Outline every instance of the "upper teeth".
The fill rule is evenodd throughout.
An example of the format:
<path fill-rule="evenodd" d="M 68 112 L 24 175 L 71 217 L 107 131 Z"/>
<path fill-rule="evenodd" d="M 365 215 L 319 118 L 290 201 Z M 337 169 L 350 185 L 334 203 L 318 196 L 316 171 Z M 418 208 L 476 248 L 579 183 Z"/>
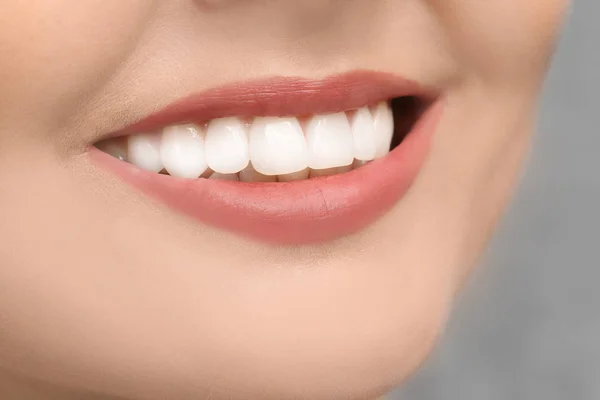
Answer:
<path fill-rule="evenodd" d="M 127 157 L 130 162 L 143 169 L 158 172 L 164 169 L 172 176 L 187 178 L 198 178 L 209 169 L 221 175 L 242 174 L 287 175 L 287 179 L 296 179 L 309 174 L 309 170 L 328 170 L 334 168 L 351 166 L 355 160 L 368 161 L 384 156 L 389 152 L 394 128 L 393 116 L 390 105 L 386 102 L 382 102 L 373 107 L 365 107 L 345 113 L 315 115 L 309 118 L 283 117 L 256 117 L 249 124 L 236 117 L 214 119 L 205 125 L 191 124 L 168 126 L 160 132 L 134 134 L 127 137 Z"/>
<path fill-rule="evenodd" d="M 265 175 L 276 175 L 292 173 L 307 168 L 309 159 L 309 149 L 298 119 L 293 117 L 278 118 L 274 117 L 260 117 L 255 118 L 250 128 L 249 143 L 252 164 L 255 170 Z"/>
<path fill-rule="evenodd" d="M 140 152 L 133 151 L 130 157 L 135 165 L 135 159 L 140 158 L 151 157 L 156 159 L 156 169 L 161 170 L 163 166 L 171 175 L 186 178 L 197 178 L 206 170 L 208 166 L 205 155 L 207 144 L 204 139 L 202 130 L 197 125 L 180 125 L 168 127 L 163 130 L 159 156 L 154 152 L 146 151 L 143 147 Z M 131 143 L 140 140 L 136 138 L 130 138 L 130 152 L 131 150 Z"/>
<path fill-rule="evenodd" d="M 306 131 L 306 140 L 308 144 L 309 159 L 308 166 L 312 169 L 323 169 L 346 166 L 353 163 L 354 157 L 353 136 L 351 126 L 345 113 L 336 113 L 338 114 L 320 115 L 314 116 L 308 121 Z"/>

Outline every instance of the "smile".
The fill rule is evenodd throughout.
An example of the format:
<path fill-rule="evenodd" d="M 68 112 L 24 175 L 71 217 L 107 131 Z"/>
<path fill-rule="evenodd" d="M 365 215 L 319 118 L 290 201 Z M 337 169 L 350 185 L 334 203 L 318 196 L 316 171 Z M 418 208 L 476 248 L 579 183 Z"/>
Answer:
<path fill-rule="evenodd" d="M 184 99 L 119 132 L 108 135 L 92 145 L 88 154 L 96 165 L 109 170 L 145 194 L 177 211 L 207 224 L 255 239 L 277 244 L 302 244 L 328 241 L 360 231 L 383 215 L 407 193 L 423 165 L 443 107 L 442 98 L 433 90 L 421 87 L 418 83 L 392 75 L 367 71 L 358 71 L 315 81 L 293 78 L 276 78 L 213 89 Z"/>

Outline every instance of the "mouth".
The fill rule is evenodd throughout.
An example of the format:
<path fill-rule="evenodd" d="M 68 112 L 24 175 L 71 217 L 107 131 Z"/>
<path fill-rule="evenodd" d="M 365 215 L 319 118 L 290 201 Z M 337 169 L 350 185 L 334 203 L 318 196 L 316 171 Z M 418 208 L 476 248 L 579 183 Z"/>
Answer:
<path fill-rule="evenodd" d="M 443 107 L 442 97 L 436 91 L 395 75 L 366 71 L 357 71 L 316 81 L 293 78 L 272 78 L 267 80 L 229 85 L 185 98 L 119 132 L 110 134 L 91 145 L 88 154 L 95 165 L 110 171 L 141 192 L 178 212 L 215 227 L 254 239 L 276 244 L 307 244 L 333 240 L 365 229 L 392 208 L 410 189 L 424 162 Z"/>

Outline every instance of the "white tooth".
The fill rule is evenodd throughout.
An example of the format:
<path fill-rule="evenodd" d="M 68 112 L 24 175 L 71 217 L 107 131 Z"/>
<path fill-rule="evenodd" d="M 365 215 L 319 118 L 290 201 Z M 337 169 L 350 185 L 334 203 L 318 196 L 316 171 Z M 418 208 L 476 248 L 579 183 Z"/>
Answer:
<path fill-rule="evenodd" d="M 207 179 L 214 180 L 221 180 L 234 181 L 238 181 L 239 179 L 237 175 L 238 174 L 223 174 L 216 172 L 215 172 Z"/>
<path fill-rule="evenodd" d="M 375 124 L 371 113 L 367 107 L 362 107 L 351 114 L 350 121 L 353 137 L 354 155 L 354 159 L 366 161 L 375 159 L 376 149 Z"/>
<path fill-rule="evenodd" d="M 250 156 L 254 169 L 264 175 L 278 175 L 287 174 L 303 170 L 308 167 L 308 148 L 300 125 L 297 119 L 292 117 L 279 118 L 275 117 L 256 117 L 250 129 L 249 138 Z"/>
<path fill-rule="evenodd" d="M 236 173 L 244 169 L 248 164 L 250 159 L 249 156 L 248 137 L 245 125 L 239 118 L 233 117 L 228 118 L 220 118 L 211 121 L 208 126 L 205 144 L 206 148 L 206 157 L 208 165 L 214 171 L 224 174 Z"/>
<path fill-rule="evenodd" d="M 353 141 L 351 128 L 345 113 L 341 113 L 322 115 L 317 115 L 310 118 L 306 125 L 305 132 L 309 150 L 309 166 L 313 169 L 324 169 L 349 165 L 352 164 L 354 158 L 353 149 Z"/>
<path fill-rule="evenodd" d="M 250 163 L 244 170 L 240 171 L 239 175 L 240 181 L 245 182 L 277 182 L 277 176 L 273 175 L 265 175 L 261 174 L 254 169 Z"/>
<path fill-rule="evenodd" d="M 161 149 L 161 158 L 165 168 L 172 176 L 183 178 L 199 178 L 208 167 L 206 161 L 204 140 L 202 131 L 199 126 L 193 124 L 172 126 L 164 128 Z"/>
<path fill-rule="evenodd" d="M 383 157 L 389 153 L 394 130 L 394 120 L 391 106 L 386 102 L 380 102 L 373 112 L 374 128 L 374 132 L 376 140 L 376 147 L 375 158 L 379 158 Z"/>
<path fill-rule="evenodd" d="M 290 174 L 280 175 L 277 177 L 279 182 L 290 182 L 300 180 L 308 179 L 310 171 L 310 170 L 311 169 L 307 168 L 303 170 L 296 172 Z"/>
<path fill-rule="evenodd" d="M 162 170 L 163 166 L 160 155 L 161 138 L 160 133 L 143 133 L 131 135 L 127 138 L 128 144 L 127 143 L 128 148 L 129 162 L 137 166 L 142 169 L 154 172 L 158 172 Z"/>

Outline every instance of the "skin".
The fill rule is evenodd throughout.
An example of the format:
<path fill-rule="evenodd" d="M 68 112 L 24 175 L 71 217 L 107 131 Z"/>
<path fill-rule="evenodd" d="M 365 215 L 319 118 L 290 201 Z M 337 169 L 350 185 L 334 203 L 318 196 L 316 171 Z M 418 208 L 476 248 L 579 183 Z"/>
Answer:
<path fill-rule="evenodd" d="M 264 399 L 373 399 L 404 381 L 429 355 L 449 313 L 453 297 L 476 262 L 513 191 L 534 128 L 538 98 L 567 2 L 563 0 L 349 0 L 344 2 L 329 0 L 203 0 L 92 0 L 77 2 L 67 0 L 3 1 L 0 7 L 0 366 L 0 387 L 9 398 L 46 399 Z M 193 222 L 150 200 L 82 157 L 87 145 L 188 94 L 235 81 L 278 75 L 318 78 L 355 69 L 387 70 L 441 88 L 448 100 L 429 158 L 411 191 L 390 213 L 361 233 L 328 243 L 299 247 L 273 247 Z"/>

